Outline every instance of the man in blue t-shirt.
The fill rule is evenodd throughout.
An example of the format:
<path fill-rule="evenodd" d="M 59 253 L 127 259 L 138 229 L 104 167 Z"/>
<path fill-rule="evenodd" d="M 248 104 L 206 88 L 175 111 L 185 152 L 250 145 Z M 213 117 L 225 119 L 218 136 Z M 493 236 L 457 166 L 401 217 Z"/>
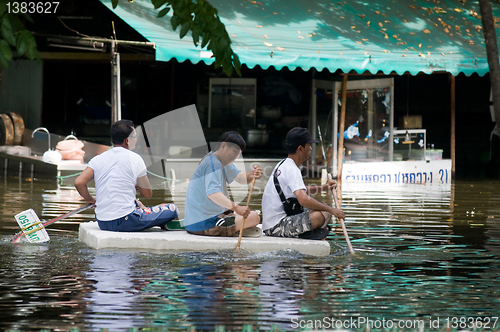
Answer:
<path fill-rule="evenodd" d="M 240 230 L 243 218 L 245 218 L 244 228 L 254 227 L 261 221 L 258 213 L 250 210 L 248 206 L 240 206 L 228 198 L 227 185 L 235 181 L 241 184 L 248 184 L 254 179 L 260 179 L 263 170 L 258 166 L 254 166 L 252 173 L 241 172 L 233 163 L 246 147 L 245 141 L 238 133 L 231 131 L 223 134 L 218 141 L 221 145 L 214 151 L 205 156 L 198 166 L 190 180 L 186 195 L 184 227 L 190 233 L 198 235 L 217 236 L 232 236 Z"/>

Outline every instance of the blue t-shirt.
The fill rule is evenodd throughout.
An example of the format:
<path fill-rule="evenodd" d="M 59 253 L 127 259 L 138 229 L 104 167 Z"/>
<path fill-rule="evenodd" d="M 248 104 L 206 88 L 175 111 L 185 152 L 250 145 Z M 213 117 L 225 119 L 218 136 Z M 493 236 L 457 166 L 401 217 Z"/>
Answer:
<path fill-rule="evenodd" d="M 207 196 L 219 192 L 221 192 L 228 196 L 227 189 L 227 185 L 234 181 L 240 170 L 233 164 L 227 165 L 223 167 L 218 158 L 211 153 L 201 161 L 190 180 L 188 186 L 186 194 L 184 226 L 186 230 L 193 231 L 201 231 L 209 229 L 215 226 L 216 216 L 224 212 L 226 209 L 210 200 Z"/>

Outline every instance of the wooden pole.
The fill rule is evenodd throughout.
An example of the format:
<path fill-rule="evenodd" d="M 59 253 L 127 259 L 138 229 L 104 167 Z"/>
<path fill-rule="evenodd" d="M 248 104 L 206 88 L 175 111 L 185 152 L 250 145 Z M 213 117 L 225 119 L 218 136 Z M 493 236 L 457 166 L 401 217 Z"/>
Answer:
<path fill-rule="evenodd" d="M 65 214 L 50 220 L 43 223 L 42 222 L 43 227 L 49 226 L 51 224 L 73 215 L 84 211 L 95 206 L 96 205 L 91 203 L 76 209 Z M 25 235 L 24 231 L 21 231 L 16 234 L 10 238 L 10 241 L 14 243 L 18 243 L 23 235 Z"/>
<path fill-rule="evenodd" d="M 340 222 L 342 230 L 346 240 L 349 250 L 352 254 L 354 254 L 354 250 L 351 244 L 347 230 L 343 219 L 337 217 L 337 220 Z M 334 189 L 331 190 L 334 200 L 335 208 L 340 209 L 341 209 L 341 207 L 338 201 L 337 196 L 337 195 Z M 328 178 L 331 179 L 333 179 L 332 178 L 331 174 L 328 174 Z"/>
<path fill-rule="evenodd" d="M 347 90 L 348 74 L 343 74 L 342 94 L 341 107 L 341 114 L 339 122 L 339 137 L 337 159 L 337 191 L 340 192 L 341 188 L 342 170 L 342 166 L 344 147 L 344 138 L 345 118 L 347 98 Z"/>
<path fill-rule="evenodd" d="M 351 244 L 347 230 L 343 219 L 339 218 L 337 218 L 339 221 L 341 225 L 343 233 L 345 237 L 348 248 L 351 253 L 354 254 L 354 250 Z M 337 199 L 337 196 L 334 190 L 332 188 L 332 192 L 334 199 L 336 208 L 340 210 L 340 206 Z"/>
<path fill-rule="evenodd" d="M 245 221 L 246 218 L 243 218 L 239 234 L 236 250 L 237 252 L 240 248 L 240 247 Z M 255 181 L 256 183 L 256 178 L 254 178 L 252 182 L 251 188 L 248 197 L 246 206 L 248 207 L 254 189 Z"/>
<path fill-rule="evenodd" d="M 451 177 L 453 180 L 455 177 L 455 170 L 456 162 L 455 147 L 456 135 L 455 137 L 456 117 L 456 101 L 455 96 L 456 98 L 455 89 L 455 76 L 451 75 L 451 81 L 450 85 L 451 93 L 451 98 L 450 102 L 451 108 L 451 144 L 450 148 L 451 152 L 452 167 L 451 172 L 452 172 Z"/>

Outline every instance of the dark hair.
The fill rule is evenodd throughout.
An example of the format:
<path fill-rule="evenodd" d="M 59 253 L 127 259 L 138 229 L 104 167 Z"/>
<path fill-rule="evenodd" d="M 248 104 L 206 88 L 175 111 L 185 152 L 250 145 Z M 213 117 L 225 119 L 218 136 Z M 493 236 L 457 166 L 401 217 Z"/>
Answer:
<path fill-rule="evenodd" d="M 121 144 L 126 140 L 124 139 L 128 138 L 133 131 L 135 127 L 133 122 L 130 120 L 119 120 L 112 124 L 111 129 L 111 139 L 113 144 Z"/>
<path fill-rule="evenodd" d="M 309 132 L 306 128 L 298 127 L 293 128 L 287 133 L 285 141 L 285 146 L 288 154 L 295 154 L 300 146 L 305 147 L 307 143 L 318 143 L 318 141 L 311 136 Z"/>
<path fill-rule="evenodd" d="M 285 145 L 287 153 L 287 154 L 292 155 L 296 153 L 298 148 L 301 146 L 306 146 L 304 145 L 295 145 L 287 143 Z"/>
<path fill-rule="evenodd" d="M 230 131 L 223 133 L 219 138 L 217 142 L 212 142 L 211 145 L 214 151 L 218 150 L 219 149 L 222 142 L 231 143 L 236 145 L 241 149 L 239 150 L 244 151 L 246 148 L 246 143 L 242 136 L 238 133 L 234 131 Z"/>

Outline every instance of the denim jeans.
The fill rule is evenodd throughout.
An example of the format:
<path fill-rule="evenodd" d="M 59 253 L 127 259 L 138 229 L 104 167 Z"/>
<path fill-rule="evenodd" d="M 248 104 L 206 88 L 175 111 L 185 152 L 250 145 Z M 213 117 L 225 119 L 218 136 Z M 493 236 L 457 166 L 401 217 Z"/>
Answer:
<path fill-rule="evenodd" d="M 178 217 L 179 213 L 175 204 L 169 203 L 165 203 L 153 207 L 149 207 L 144 209 L 138 208 L 126 216 L 114 220 L 104 221 L 97 220 L 101 230 L 124 232 L 136 232 L 156 226 L 162 226 L 166 224 L 170 221 Z"/>

